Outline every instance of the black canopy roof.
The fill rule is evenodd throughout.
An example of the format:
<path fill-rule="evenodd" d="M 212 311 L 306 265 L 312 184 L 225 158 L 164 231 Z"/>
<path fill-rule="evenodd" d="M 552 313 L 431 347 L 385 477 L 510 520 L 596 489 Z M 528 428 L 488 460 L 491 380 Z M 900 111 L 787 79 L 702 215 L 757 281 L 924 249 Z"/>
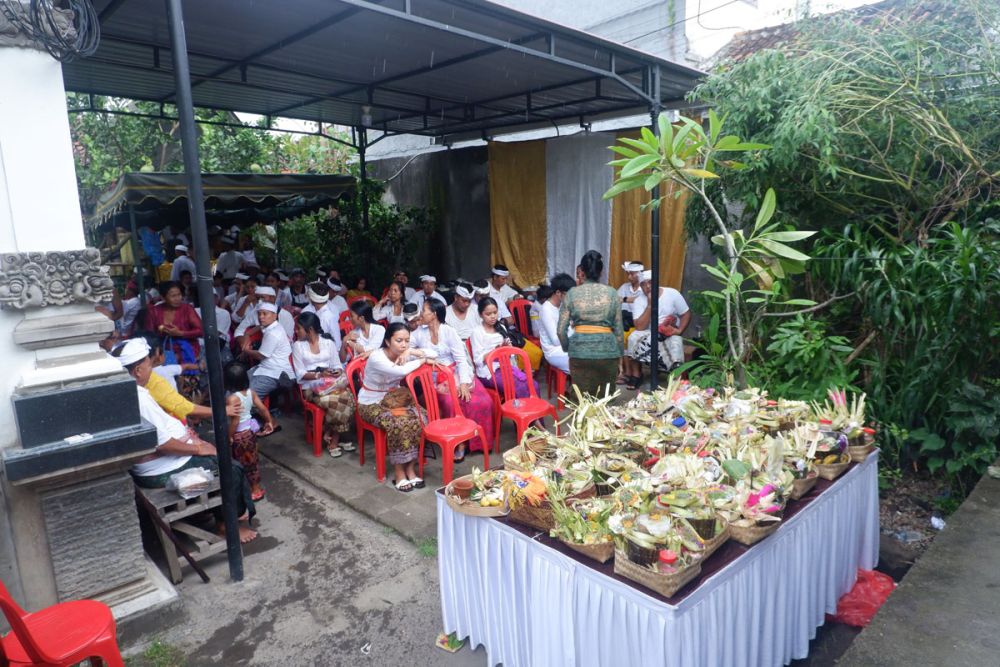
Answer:
<path fill-rule="evenodd" d="M 492 134 L 559 122 L 594 119 L 648 111 L 653 97 L 653 71 L 660 73 L 660 103 L 677 107 L 701 75 L 698 71 L 600 38 L 481 0 L 189 0 L 183 3 L 195 106 L 433 136 Z M 172 103 L 175 94 L 167 20 L 160 0 L 95 0 L 103 35 L 96 55 L 63 65 L 66 89 L 71 91 Z"/>
<path fill-rule="evenodd" d="M 343 196 L 352 194 L 355 189 L 355 177 L 345 175 L 274 174 L 202 173 L 202 179 L 207 223 L 226 227 L 234 225 L 242 226 L 290 218 L 332 206 Z M 86 228 L 130 227 L 129 204 L 135 213 L 137 226 L 147 226 L 158 231 L 171 224 L 185 229 L 188 225 L 187 180 L 184 173 L 135 173 L 125 174 L 110 190 L 100 197 L 93 214 L 86 219 Z"/>

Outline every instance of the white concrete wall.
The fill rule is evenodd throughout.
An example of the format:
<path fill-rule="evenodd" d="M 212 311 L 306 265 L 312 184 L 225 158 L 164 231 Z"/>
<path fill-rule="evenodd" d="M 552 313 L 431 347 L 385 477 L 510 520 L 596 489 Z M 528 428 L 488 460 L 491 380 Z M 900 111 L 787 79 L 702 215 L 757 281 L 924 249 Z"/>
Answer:
<path fill-rule="evenodd" d="M 85 248 L 85 244 L 62 76 L 60 64 L 45 52 L 22 48 L 4 47 L 0 49 L 0 252 L 62 251 Z M 13 342 L 12 331 L 24 316 L 20 310 L 1 309 L 0 317 L 0 449 L 16 444 L 17 435 L 10 398 L 22 375 L 34 367 L 35 353 L 18 346 Z M 79 308 L 60 310 L 69 313 Z"/>

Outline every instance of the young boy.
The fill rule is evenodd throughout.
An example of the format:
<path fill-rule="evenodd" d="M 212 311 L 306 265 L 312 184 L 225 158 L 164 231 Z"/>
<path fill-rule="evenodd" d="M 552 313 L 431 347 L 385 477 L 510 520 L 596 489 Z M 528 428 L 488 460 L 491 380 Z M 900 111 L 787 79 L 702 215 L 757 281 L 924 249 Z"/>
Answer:
<path fill-rule="evenodd" d="M 165 356 L 162 339 L 158 337 L 154 337 L 146 336 L 150 349 L 150 356 L 153 366 L 153 371 L 166 380 L 173 390 L 177 391 L 176 377 L 189 370 L 200 370 L 200 365 L 196 363 L 176 364 L 165 364 Z"/>

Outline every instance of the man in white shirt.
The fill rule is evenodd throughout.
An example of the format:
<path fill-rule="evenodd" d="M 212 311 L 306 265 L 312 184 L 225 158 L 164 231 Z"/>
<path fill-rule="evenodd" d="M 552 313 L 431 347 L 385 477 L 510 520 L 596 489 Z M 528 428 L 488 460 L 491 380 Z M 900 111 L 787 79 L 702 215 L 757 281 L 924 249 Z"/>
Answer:
<path fill-rule="evenodd" d="M 558 323 L 560 307 L 567 292 L 576 286 L 575 280 L 566 273 L 560 273 L 553 277 L 551 282 L 552 294 L 540 307 L 539 320 L 539 337 L 544 357 L 551 366 L 569 374 L 569 357 L 567 352 L 563 350 L 558 335 Z"/>
<path fill-rule="evenodd" d="M 409 299 L 408 302 L 416 304 L 419 313 L 422 308 L 425 301 L 429 299 L 435 299 L 441 302 L 442 304 L 447 305 L 447 301 L 441 294 L 436 291 L 436 287 L 437 281 L 435 276 L 431 275 L 423 275 L 420 277 L 422 290 Z"/>
<path fill-rule="evenodd" d="M 337 313 L 338 317 L 342 313 L 348 310 L 348 305 L 346 300 L 343 295 L 347 293 L 347 289 L 338 278 L 332 277 L 327 279 L 326 283 L 330 291 L 330 298 L 327 307 L 331 308 Z"/>
<path fill-rule="evenodd" d="M 244 341 L 242 352 L 249 359 L 259 363 L 251 369 L 250 388 L 262 399 L 282 386 L 289 384 L 295 375 L 290 362 L 291 348 L 287 334 L 278 322 L 278 308 L 272 303 L 259 303 L 257 310 L 257 316 L 262 328 L 262 340 L 259 350 L 253 350 L 247 337 Z"/>
<path fill-rule="evenodd" d="M 477 308 L 473 306 L 474 292 L 471 285 L 460 283 L 455 288 L 455 298 L 453 302 L 446 310 L 446 323 L 457 332 L 461 340 L 465 341 L 470 338 L 475 328 L 482 323 Z"/>
<path fill-rule="evenodd" d="M 235 239 L 227 234 L 221 237 L 221 242 L 228 248 L 219 255 L 216 265 L 216 271 L 221 274 L 224 280 L 232 280 L 244 267 L 244 257 L 239 251 L 235 249 Z"/>
<path fill-rule="evenodd" d="M 302 309 L 301 313 L 312 312 L 319 317 L 323 330 L 333 338 L 339 352 L 341 345 L 341 334 L 339 320 L 339 313 L 329 306 L 329 290 L 325 283 L 315 282 L 305 286 L 309 304 Z"/>
<path fill-rule="evenodd" d="M 258 287 L 257 277 L 249 276 L 242 283 L 242 294 L 236 298 L 232 311 L 232 320 L 238 323 L 242 321 L 256 306 L 258 299 L 257 291 Z"/>
<path fill-rule="evenodd" d="M 403 285 L 404 289 L 403 300 L 406 302 L 413 298 L 416 293 L 415 289 L 408 286 L 408 278 L 406 272 L 402 270 L 398 270 L 394 276 L 394 281 L 396 281 Z"/>
<path fill-rule="evenodd" d="M 187 255 L 188 249 L 187 245 L 180 244 L 175 247 L 176 257 L 172 265 L 171 272 L 171 281 L 180 282 L 182 272 L 186 271 L 190 273 L 192 277 L 196 275 L 196 267 L 194 261 Z"/>
<path fill-rule="evenodd" d="M 642 364 L 650 362 L 650 350 L 653 340 L 658 341 L 660 362 L 668 371 L 684 362 L 682 334 L 689 324 L 691 316 L 690 310 L 682 295 L 675 289 L 668 287 L 661 287 L 658 299 L 658 323 L 651 323 L 651 309 L 649 303 L 651 298 L 652 271 L 646 269 L 641 275 L 640 284 L 648 303 L 642 312 L 635 317 L 635 328 L 628 340 L 625 359 L 626 373 L 630 378 L 629 388 L 634 388 L 642 380 Z M 664 328 L 664 339 L 660 340 L 659 326 Z"/>
<path fill-rule="evenodd" d="M 640 286 L 640 275 L 646 269 L 640 261 L 632 260 L 622 264 L 622 269 L 626 272 L 627 278 L 627 282 L 623 283 L 618 289 L 618 293 L 622 300 L 622 307 L 623 313 L 628 313 L 630 319 L 634 319 L 636 315 L 641 314 L 643 308 L 636 312 L 633 306 L 644 295 Z M 626 329 L 632 328 L 626 325 Z"/>
<path fill-rule="evenodd" d="M 238 344 L 242 346 L 242 338 L 248 335 L 252 335 L 254 330 L 260 326 L 257 311 L 260 303 L 267 303 L 276 304 L 276 294 L 273 288 L 266 286 L 257 287 L 255 293 L 258 301 L 251 310 L 247 311 L 234 332 L 234 336 Z M 286 332 L 290 341 L 294 336 L 295 321 L 291 314 L 286 310 L 278 308 L 278 322 Z"/>
<path fill-rule="evenodd" d="M 275 304 L 281 309 L 290 309 L 292 305 L 291 295 L 288 288 L 283 285 L 287 283 L 288 277 L 280 271 L 273 271 L 266 277 L 266 285 L 274 290 L 276 294 L 276 299 Z"/>
<path fill-rule="evenodd" d="M 495 264 L 491 270 L 491 276 L 489 280 L 490 288 L 490 296 L 499 303 L 507 304 L 512 300 L 520 297 L 520 294 L 508 284 L 509 274 L 509 270 L 504 264 Z"/>

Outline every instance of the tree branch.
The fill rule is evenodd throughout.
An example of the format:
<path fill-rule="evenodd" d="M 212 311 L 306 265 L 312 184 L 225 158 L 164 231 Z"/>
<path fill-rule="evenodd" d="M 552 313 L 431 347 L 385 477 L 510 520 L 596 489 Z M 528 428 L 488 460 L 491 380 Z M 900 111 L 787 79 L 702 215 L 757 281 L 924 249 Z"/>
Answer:
<path fill-rule="evenodd" d="M 823 308 L 836 301 L 851 297 L 856 294 L 856 290 L 844 295 L 835 295 L 829 299 L 819 304 L 806 308 L 794 311 L 775 313 L 763 313 L 762 317 L 785 317 L 814 312 Z"/>

